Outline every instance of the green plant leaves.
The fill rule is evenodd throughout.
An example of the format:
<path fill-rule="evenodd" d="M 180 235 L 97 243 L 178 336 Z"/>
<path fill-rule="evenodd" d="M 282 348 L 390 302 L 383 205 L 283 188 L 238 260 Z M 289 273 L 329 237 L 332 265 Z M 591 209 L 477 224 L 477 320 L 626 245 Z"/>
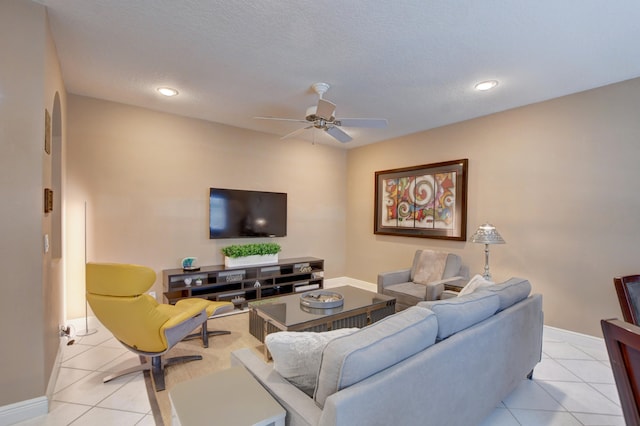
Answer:
<path fill-rule="evenodd" d="M 232 258 L 243 257 L 255 255 L 265 255 L 276 254 L 281 251 L 280 245 L 276 243 L 250 243 L 252 244 L 234 245 L 228 246 L 221 249 L 223 255 Z"/>

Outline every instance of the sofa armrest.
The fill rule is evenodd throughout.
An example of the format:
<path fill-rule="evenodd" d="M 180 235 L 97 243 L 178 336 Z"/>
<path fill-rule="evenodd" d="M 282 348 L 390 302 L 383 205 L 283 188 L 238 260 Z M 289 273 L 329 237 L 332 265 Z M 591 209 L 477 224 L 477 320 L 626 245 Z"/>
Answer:
<path fill-rule="evenodd" d="M 432 301 L 441 299 L 442 294 L 444 290 L 445 284 L 457 282 L 466 282 L 469 280 L 462 276 L 456 276 L 436 281 L 427 284 L 425 291 L 425 301 Z"/>
<path fill-rule="evenodd" d="M 267 364 L 256 352 L 249 348 L 245 348 L 231 352 L 231 366 L 240 365 L 245 367 L 258 381 L 277 401 L 286 411 L 286 424 L 289 426 L 306 425 L 317 425 L 321 414 L 321 410 L 310 397 L 289 382 L 277 373 L 273 368 L 273 364 Z"/>
<path fill-rule="evenodd" d="M 382 293 L 384 288 L 391 285 L 396 284 L 402 283 L 410 281 L 410 274 L 411 268 L 398 270 L 381 273 L 378 274 L 377 283 L 378 293 Z"/>

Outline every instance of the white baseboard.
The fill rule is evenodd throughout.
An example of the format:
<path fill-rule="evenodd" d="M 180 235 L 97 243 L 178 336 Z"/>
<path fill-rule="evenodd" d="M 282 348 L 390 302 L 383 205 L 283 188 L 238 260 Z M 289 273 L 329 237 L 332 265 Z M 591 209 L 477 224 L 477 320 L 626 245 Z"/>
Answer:
<path fill-rule="evenodd" d="M 48 400 L 45 395 L 33 399 L 22 401 L 12 404 L 0 407 L 0 426 L 10 425 L 33 418 L 39 416 L 48 414 Z"/>
<path fill-rule="evenodd" d="M 46 395 L 3 406 L 0 406 L 0 426 L 7 426 L 39 416 L 48 414 L 49 401 Z M 604 339 L 546 325 L 545 324 L 544 328 L 549 334 L 561 336 L 565 340 L 571 343 L 584 346 L 602 345 Z M 372 283 L 348 277 L 338 277 L 324 280 L 324 288 L 330 288 L 348 285 L 374 292 L 377 292 L 377 285 Z M 84 317 L 75 319 L 69 320 L 65 324 L 71 326 L 71 337 L 73 338 L 77 332 L 86 330 L 88 324 L 89 329 L 95 328 L 100 325 L 98 321 L 95 317 L 89 317 L 86 319 Z M 56 364 L 52 373 L 47 391 L 47 396 L 51 393 L 56 381 L 59 370 L 59 364 L 60 360 L 56 358 Z M 63 345 L 66 345 L 66 340 L 61 338 L 61 345 L 57 358 L 61 357 Z M 234 311 L 228 314 L 239 313 Z"/>
<path fill-rule="evenodd" d="M 65 325 L 70 326 L 71 330 L 70 337 L 72 339 L 76 337 L 77 333 L 84 331 L 93 329 L 100 325 L 96 317 L 91 316 L 86 318 L 85 317 L 67 320 Z"/>
<path fill-rule="evenodd" d="M 594 345 L 601 347 L 604 343 L 604 339 L 602 338 L 584 334 L 573 331 L 545 325 L 544 328 L 547 333 L 553 336 L 554 334 L 560 336 L 563 340 L 576 345 L 589 347 Z"/>
<path fill-rule="evenodd" d="M 601 338 L 572 331 L 545 325 L 544 328 L 552 333 L 556 333 L 568 342 L 582 346 L 593 346 L 600 347 L 605 341 Z M 377 292 L 377 284 L 355 279 L 348 277 L 336 277 L 338 278 L 324 279 L 324 288 L 328 288 L 349 285 L 373 292 Z"/>
<path fill-rule="evenodd" d="M 9 425 L 24 421 L 39 416 L 48 414 L 49 401 L 52 397 L 59 374 L 63 356 L 64 347 L 67 345 L 68 339 L 61 337 L 60 342 L 46 391 L 45 396 L 19 402 L 4 406 L 0 406 L 0 426 Z"/>
<path fill-rule="evenodd" d="M 377 292 L 377 286 L 376 284 L 348 277 L 336 277 L 338 278 L 324 279 L 324 288 L 329 288 L 348 285 L 374 292 Z"/>
<path fill-rule="evenodd" d="M 24 421 L 39 416 L 48 414 L 49 401 L 52 397 L 59 374 L 63 356 L 63 351 L 69 339 L 61 336 L 56 357 L 44 396 L 11 404 L 4 406 L 0 406 L 0 426 L 9 425 Z"/>
<path fill-rule="evenodd" d="M 46 397 L 50 400 L 53 395 L 63 359 L 63 351 L 70 339 L 66 337 L 60 337 L 59 341 L 58 350 L 56 357 L 49 380 L 46 391 Z"/>

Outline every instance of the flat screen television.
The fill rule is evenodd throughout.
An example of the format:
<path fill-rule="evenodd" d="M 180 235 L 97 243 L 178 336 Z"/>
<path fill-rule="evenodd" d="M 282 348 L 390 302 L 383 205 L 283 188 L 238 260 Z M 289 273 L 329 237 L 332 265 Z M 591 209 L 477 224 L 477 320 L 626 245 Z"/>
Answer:
<path fill-rule="evenodd" d="M 210 239 L 253 237 L 281 237 L 286 236 L 287 226 L 287 194 L 283 193 L 228 189 L 210 188 L 209 208 L 210 212 L 209 221 Z"/>

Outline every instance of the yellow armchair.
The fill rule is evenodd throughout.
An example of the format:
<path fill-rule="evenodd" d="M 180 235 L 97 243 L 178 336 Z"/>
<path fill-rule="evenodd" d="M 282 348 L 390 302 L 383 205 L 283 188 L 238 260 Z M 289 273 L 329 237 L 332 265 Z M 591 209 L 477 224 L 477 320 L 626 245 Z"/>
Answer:
<path fill-rule="evenodd" d="M 96 317 L 123 345 L 136 354 L 151 358 L 151 365 L 147 363 L 114 374 L 104 378 L 104 382 L 126 374 L 146 370 L 151 370 L 156 391 L 165 390 L 164 369 L 167 365 L 203 359 L 200 355 L 178 357 L 163 359 L 162 355 L 200 326 L 206 333 L 207 309 L 211 310 L 212 302 L 202 299 L 190 299 L 176 305 L 160 304 L 152 297 L 145 293 L 155 283 L 156 275 L 153 270 L 145 266 L 109 263 L 87 263 L 86 268 L 86 283 L 87 299 Z"/>

